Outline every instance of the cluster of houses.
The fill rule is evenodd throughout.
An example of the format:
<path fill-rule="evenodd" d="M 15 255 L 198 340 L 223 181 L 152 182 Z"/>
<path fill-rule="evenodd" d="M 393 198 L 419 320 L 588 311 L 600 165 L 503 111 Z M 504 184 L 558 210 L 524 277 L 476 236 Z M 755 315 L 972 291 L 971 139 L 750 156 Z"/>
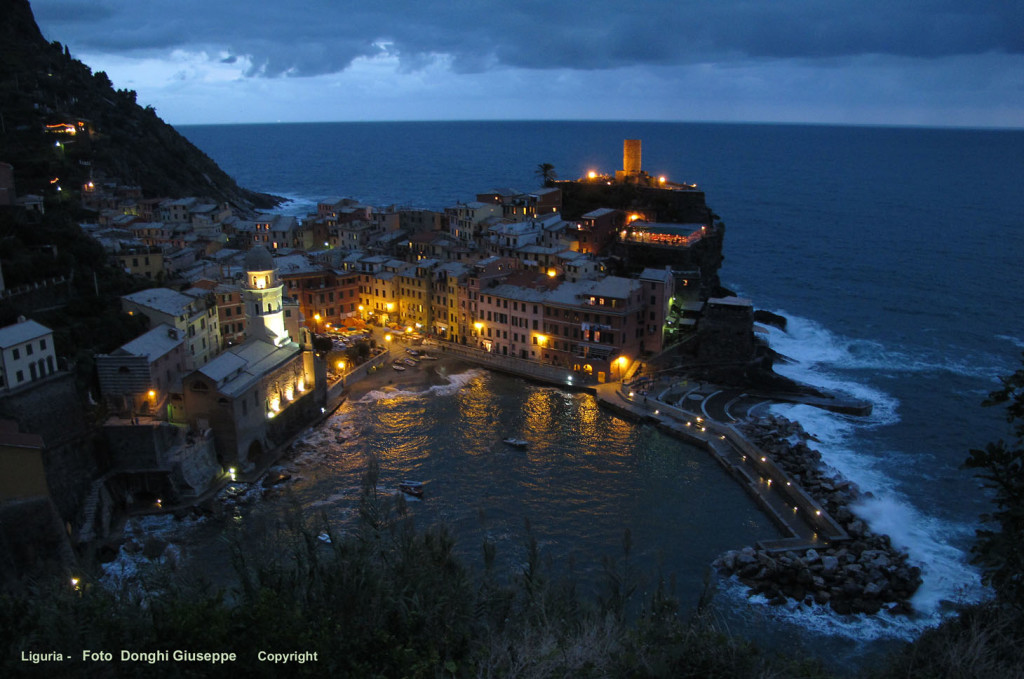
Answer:
<path fill-rule="evenodd" d="M 562 189 L 557 182 L 529 193 L 499 188 L 440 210 L 369 206 L 349 198 L 325 199 L 304 219 L 282 214 L 241 215 L 229 206 L 198 198 L 146 200 L 138 188 L 91 182 L 81 188 L 82 202 L 99 214 L 95 223 L 82 225 L 125 271 L 152 281 L 156 286 L 122 297 L 123 312 L 147 317 L 149 331 L 109 353 L 95 357 L 100 391 L 113 416 L 105 429 L 108 462 L 122 483 L 106 482 L 95 490 L 111 504 L 140 497 L 198 497 L 229 468 L 250 467 L 277 443 L 287 426 L 309 418 L 324 405 L 326 369 L 313 355 L 313 336 L 368 324 L 432 336 L 435 340 L 564 368 L 594 383 L 621 379 L 633 361 L 665 350 L 669 325 L 685 331 L 702 320 L 726 334 L 749 335 L 750 303 L 740 299 L 701 299 L 701 270 L 687 254 L 718 228 L 714 223 L 660 224 L 653 215 L 600 206 L 571 221 L 562 217 Z M 32 320 L 0 329 L 0 392 L 25 392 L 58 370 L 50 330 Z M 643 180 L 656 191 L 689 191 L 695 187 L 648 179 L 639 169 L 638 150 L 627 143 L 623 169 L 613 181 Z M 647 265 L 621 273 L 633 247 Z M 98 518 L 86 517 L 86 531 L 96 529 Z M 603 174 L 588 181 L 612 183 Z M 24 438 L 13 429 L 9 441 Z"/>
<path fill-rule="evenodd" d="M 102 218 L 89 229 L 126 270 L 158 282 L 185 281 L 192 287 L 175 297 L 165 293 L 172 315 L 189 317 L 188 360 L 193 368 L 247 336 L 242 304 L 242 260 L 249 249 L 260 246 L 272 254 L 287 299 L 285 316 L 319 334 L 357 321 L 417 331 L 447 341 L 571 369 L 599 380 L 611 379 L 619 363 L 663 350 L 672 305 L 698 312 L 703 303 L 698 294 L 699 269 L 663 265 L 644 268 L 625 276 L 608 274 L 608 255 L 611 244 L 680 251 L 698 245 L 712 224 L 662 224 L 648 220 L 646 215 L 599 207 L 570 222 L 561 216 L 561 189 L 556 185 L 529 192 L 500 188 L 438 211 L 364 205 L 353 199 L 325 199 L 304 219 L 278 214 L 243 219 L 226 206 L 197 199 L 144 201 L 131 188 L 95 186 L 89 196 Z M 196 307 L 206 302 L 206 318 L 196 317 Z M 125 307 L 131 312 L 140 299 L 126 298 Z M 693 317 L 675 321 L 693 324 Z"/>

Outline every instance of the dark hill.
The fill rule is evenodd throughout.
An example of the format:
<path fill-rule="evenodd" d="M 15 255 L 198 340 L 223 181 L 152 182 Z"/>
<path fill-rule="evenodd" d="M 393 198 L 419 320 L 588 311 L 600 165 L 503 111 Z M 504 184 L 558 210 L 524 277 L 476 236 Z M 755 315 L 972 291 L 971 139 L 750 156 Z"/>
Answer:
<path fill-rule="evenodd" d="M 277 201 L 274 197 L 243 190 L 207 156 L 157 116 L 153 108 L 138 106 L 134 90 L 116 90 L 104 72 L 92 73 L 90 67 L 71 57 L 69 50 L 58 42 L 48 43 L 41 34 L 27 0 L 0 0 L 0 160 L 15 167 L 16 190 L 20 196 L 29 193 L 51 196 L 54 190 L 51 180 L 58 177 L 64 191 L 75 191 L 91 178 L 139 186 L 146 197 L 206 197 L 231 204 L 244 211 L 257 207 L 272 207 Z M 77 127 L 76 134 L 50 131 L 46 126 L 67 123 Z"/>

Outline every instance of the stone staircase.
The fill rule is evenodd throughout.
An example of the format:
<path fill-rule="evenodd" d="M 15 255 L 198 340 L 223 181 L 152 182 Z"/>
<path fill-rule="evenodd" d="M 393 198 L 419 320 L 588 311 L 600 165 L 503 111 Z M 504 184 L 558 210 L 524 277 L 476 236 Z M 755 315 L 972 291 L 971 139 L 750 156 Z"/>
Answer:
<path fill-rule="evenodd" d="M 82 514 L 84 518 L 82 526 L 79 532 L 79 542 L 86 543 L 91 542 L 97 538 L 96 531 L 96 524 L 97 514 L 100 504 L 100 494 L 103 490 L 108 479 L 114 475 L 113 470 L 93 481 L 88 495 L 83 503 Z"/>

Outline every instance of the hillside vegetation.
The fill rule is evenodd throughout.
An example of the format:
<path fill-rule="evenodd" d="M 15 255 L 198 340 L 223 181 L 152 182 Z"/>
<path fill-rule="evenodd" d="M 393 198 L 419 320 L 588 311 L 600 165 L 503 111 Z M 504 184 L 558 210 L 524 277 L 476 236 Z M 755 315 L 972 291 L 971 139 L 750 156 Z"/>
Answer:
<path fill-rule="evenodd" d="M 231 204 L 243 211 L 275 205 L 276 198 L 242 189 L 207 156 L 157 116 L 155 109 L 138 105 L 135 91 L 115 88 L 104 71 L 93 73 L 90 68 L 76 59 L 58 42 L 48 43 L 39 30 L 27 0 L 0 0 L 0 161 L 14 165 L 17 193 L 54 197 L 58 180 L 65 195 L 71 195 L 91 178 L 96 181 L 110 180 L 141 187 L 146 197 L 168 197 L 203 196 Z M 74 125 L 75 135 L 47 125 Z"/>

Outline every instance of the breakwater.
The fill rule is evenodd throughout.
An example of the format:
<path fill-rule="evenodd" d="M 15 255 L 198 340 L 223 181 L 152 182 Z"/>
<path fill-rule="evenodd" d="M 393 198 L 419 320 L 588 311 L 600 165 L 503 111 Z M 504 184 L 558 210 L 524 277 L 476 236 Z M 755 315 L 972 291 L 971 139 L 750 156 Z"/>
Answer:
<path fill-rule="evenodd" d="M 776 462 L 789 476 L 822 505 L 849 536 L 849 540 L 800 552 L 789 550 L 781 553 L 760 545 L 726 553 L 714 563 L 724 575 L 734 575 L 750 588 L 750 593 L 764 595 L 772 604 L 782 604 L 788 599 L 807 604 L 829 605 L 836 613 L 876 613 L 885 608 L 894 613 L 911 613 L 913 608 L 908 601 L 922 583 L 921 569 L 908 563 L 908 553 L 893 547 L 888 536 L 872 533 L 850 508 L 869 495 L 822 464 L 820 453 L 807 445 L 811 439 L 799 424 L 772 415 L 740 426 L 746 436 Z"/>

